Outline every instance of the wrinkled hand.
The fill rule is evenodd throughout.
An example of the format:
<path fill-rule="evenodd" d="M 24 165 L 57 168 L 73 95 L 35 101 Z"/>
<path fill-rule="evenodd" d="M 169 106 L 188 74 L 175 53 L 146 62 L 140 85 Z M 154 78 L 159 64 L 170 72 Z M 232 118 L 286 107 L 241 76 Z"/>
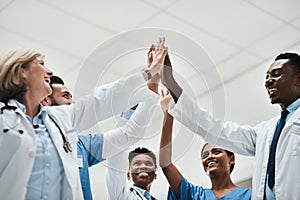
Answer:
<path fill-rule="evenodd" d="M 168 111 L 170 104 L 173 100 L 173 99 L 168 90 L 166 89 L 164 90 L 162 90 L 161 93 L 161 98 L 160 102 L 162 110 L 163 110 L 164 114 L 167 114 L 168 112 Z"/>
<path fill-rule="evenodd" d="M 153 62 L 153 55 L 155 52 L 155 48 L 157 47 L 153 44 L 152 44 L 149 49 L 148 53 L 147 54 L 147 65 L 149 69 L 152 64 Z M 148 86 L 154 84 L 156 84 L 158 88 L 158 85 L 160 81 L 160 75 L 158 73 L 156 74 L 147 82 Z M 156 93 L 158 92 L 157 90 Z"/>
<path fill-rule="evenodd" d="M 155 50 L 155 47 L 157 47 L 153 44 L 152 44 L 149 49 L 148 53 L 147 54 L 147 64 L 148 68 L 149 68 L 153 61 L 153 54 Z"/>
<path fill-rule="evenodd" d="M 150 48 L 148 56 L 149 70 L 153 76 L 157 74 L 162 68 L 164 63 L 165 57 L 166 56 L 168 52 L 168 48 L 166 47 L 165 46 L 165 39 L 164 37 L 160 37 L 158 42 L 155 48 L 151 49 L 152 45 Z"/>

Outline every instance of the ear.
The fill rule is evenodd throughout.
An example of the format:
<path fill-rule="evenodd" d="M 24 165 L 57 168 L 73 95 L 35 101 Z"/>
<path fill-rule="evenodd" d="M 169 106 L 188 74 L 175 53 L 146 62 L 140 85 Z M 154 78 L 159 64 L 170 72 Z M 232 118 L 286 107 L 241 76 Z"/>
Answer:
<path fill-rule="evenodd" d="M 154 179 L 158 178 L 157 177 L 157 174 L 155 172 L 154 174 Z"/>
<path fill-rule="evenodd" d="M 25 69 L 23 68 L 21 68 L 21 76 L 22 78 L 26 78 L 27 74 Z"/>
<path fill-rule="evenodd" d="M 130 180 L 130 174 L 131 173 L 127 172 L 127 179 Z"/>
<path fill-rule="evenodd" d="M 51 98 L 47 97 L 45 97 L 41 102 L 42 105 L 45 106 L 51 106 L 52 104 Z"/>
<path fill-rule="evenodd" d="M 232 155 L 230 157 L 230 162 L 229 163 L 230 165 L 235 164 L 235 157 L 236 156 Z"/>
<path fill-rule="evenodd" d="M 298 73 L 296 79 L 297 77 L 296 81 L 296 85 L 300 87 L 300 73 Z"/>

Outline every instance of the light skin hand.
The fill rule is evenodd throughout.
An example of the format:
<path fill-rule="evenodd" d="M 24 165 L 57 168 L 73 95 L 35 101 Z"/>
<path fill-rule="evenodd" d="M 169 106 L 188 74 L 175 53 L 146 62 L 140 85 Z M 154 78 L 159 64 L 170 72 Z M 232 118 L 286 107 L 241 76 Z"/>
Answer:
<path fill-rule="evenodd" d="M 147 81 L 148 88 L 153 91 L 153 92 L 158 93 L 158 88 L 160 80 L 160 76 L 158 73 L 154 75 L 151 79 Z M 155 47 L 157 47 L 153 44 L 152 44 L 149 49 L 148 53 L 147 54 L 147 65 L 149 69 L 152 64 L 153 60 L 153 55 L 155 52 Z"/>
<path fill-rule="evenodd" d="M 152 61 L 149 67 L 149 70 L 153 77 L 155 75 L 160 71 L 163 66 L 164 61 L 165 57 L 166 56 L 168 52 L 168 48 L 166 47 L 165 46 L 165 39 L 164 37 L 160 37 L 158 42 L 154 49 L 151 52 L 151 59 L 147 61 L 150 62 L 152 59 Z M 145 72 L 143 72 L 144 77 L 146 78 L 147 76 Z"/>

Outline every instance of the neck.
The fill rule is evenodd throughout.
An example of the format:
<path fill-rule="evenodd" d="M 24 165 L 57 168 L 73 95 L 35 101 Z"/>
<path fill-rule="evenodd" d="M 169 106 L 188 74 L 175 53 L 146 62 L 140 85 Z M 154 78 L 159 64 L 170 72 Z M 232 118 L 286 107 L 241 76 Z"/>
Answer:
<path fill-rule="evenodd" d="M 224 176 L 226 177 L 222 176 L 211 176 L 212 188 L 213 191 L 219 191 L 226 190 L 230 189 L 230 190 L 237 187 L 232 181 L 229 175 Z"/>
<path fill-rule="evenodd" d="M 151 185 L 146 185 L 148 186 L 138 185 L 140 186 L 137 185 L 133 185 L 147 191 L 148 192 L 150 192 L 150 189 Z"/>
<path fill-rule="evenodd" d="M 36 98 L 34 98 L 34 96 L 30 94 L 26 93 L 25 94 L 22 99 L 21 103 L 26 107 L 26 115 L 27 115 L 32 119 L 37 115 L 39 111 L 39 107 L 40 99 Z"/>
<path fill-rule="evenodd" d="M 230 192 L 235 188 L 237 188 L 237 187 L 231 180 L 229 175 L 225 175 L 225 179 L 224 176 L 215 177 L 213 178 L 211 177 L 212 186 L 212 190 L 216 198 L 219 199 L 223 197 Z"/>
<path fill-rule="evenodd" d="M 279 103 L 280 107 L 281 105 L 282 110 L 284 110 L 290 105 L 300 98 L 300 97 L 296 96 L 298 97 L 291 98 L 291 100 L 286 102 L 287 103 Z"/>

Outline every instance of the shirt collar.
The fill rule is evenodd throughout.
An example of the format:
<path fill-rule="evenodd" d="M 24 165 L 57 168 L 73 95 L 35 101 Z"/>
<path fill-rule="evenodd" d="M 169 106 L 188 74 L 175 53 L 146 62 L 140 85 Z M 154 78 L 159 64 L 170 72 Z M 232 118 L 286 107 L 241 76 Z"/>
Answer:
<path fill-rule="evenodd" d="M 294 112 L 296 110 L 300 107 L 300 98 L 299 98 L 291 104 L 286 108 L 289 112 L 290 113 Z"/>
<path fill-rule="evenodd" d="M 22 112 L 26 113 L 26 107 L 18 101 L 16 101 L 17 106 Z"/>
<path fill-rule="evenodd" d="M 147 191 L 143 189 L 136 186 L 133 187 L 140 192 L 144 197 L 145 195 L 145 194 Z M 149 194 L 151 195 L 150 192 Z"/>
<path fill-rule="evenodd" d="M 37 118 L 43 120 L 45 117 L 47 113 L 43 106 L 40 104 L 39 105 L 39 111 L 40 109 L 39 113 L 33 118 Z M 18 101 L 16 101 L 17 106 L 22 112 L 26 113 L 26 109 L 25 105 L 24 105 Z"/>

